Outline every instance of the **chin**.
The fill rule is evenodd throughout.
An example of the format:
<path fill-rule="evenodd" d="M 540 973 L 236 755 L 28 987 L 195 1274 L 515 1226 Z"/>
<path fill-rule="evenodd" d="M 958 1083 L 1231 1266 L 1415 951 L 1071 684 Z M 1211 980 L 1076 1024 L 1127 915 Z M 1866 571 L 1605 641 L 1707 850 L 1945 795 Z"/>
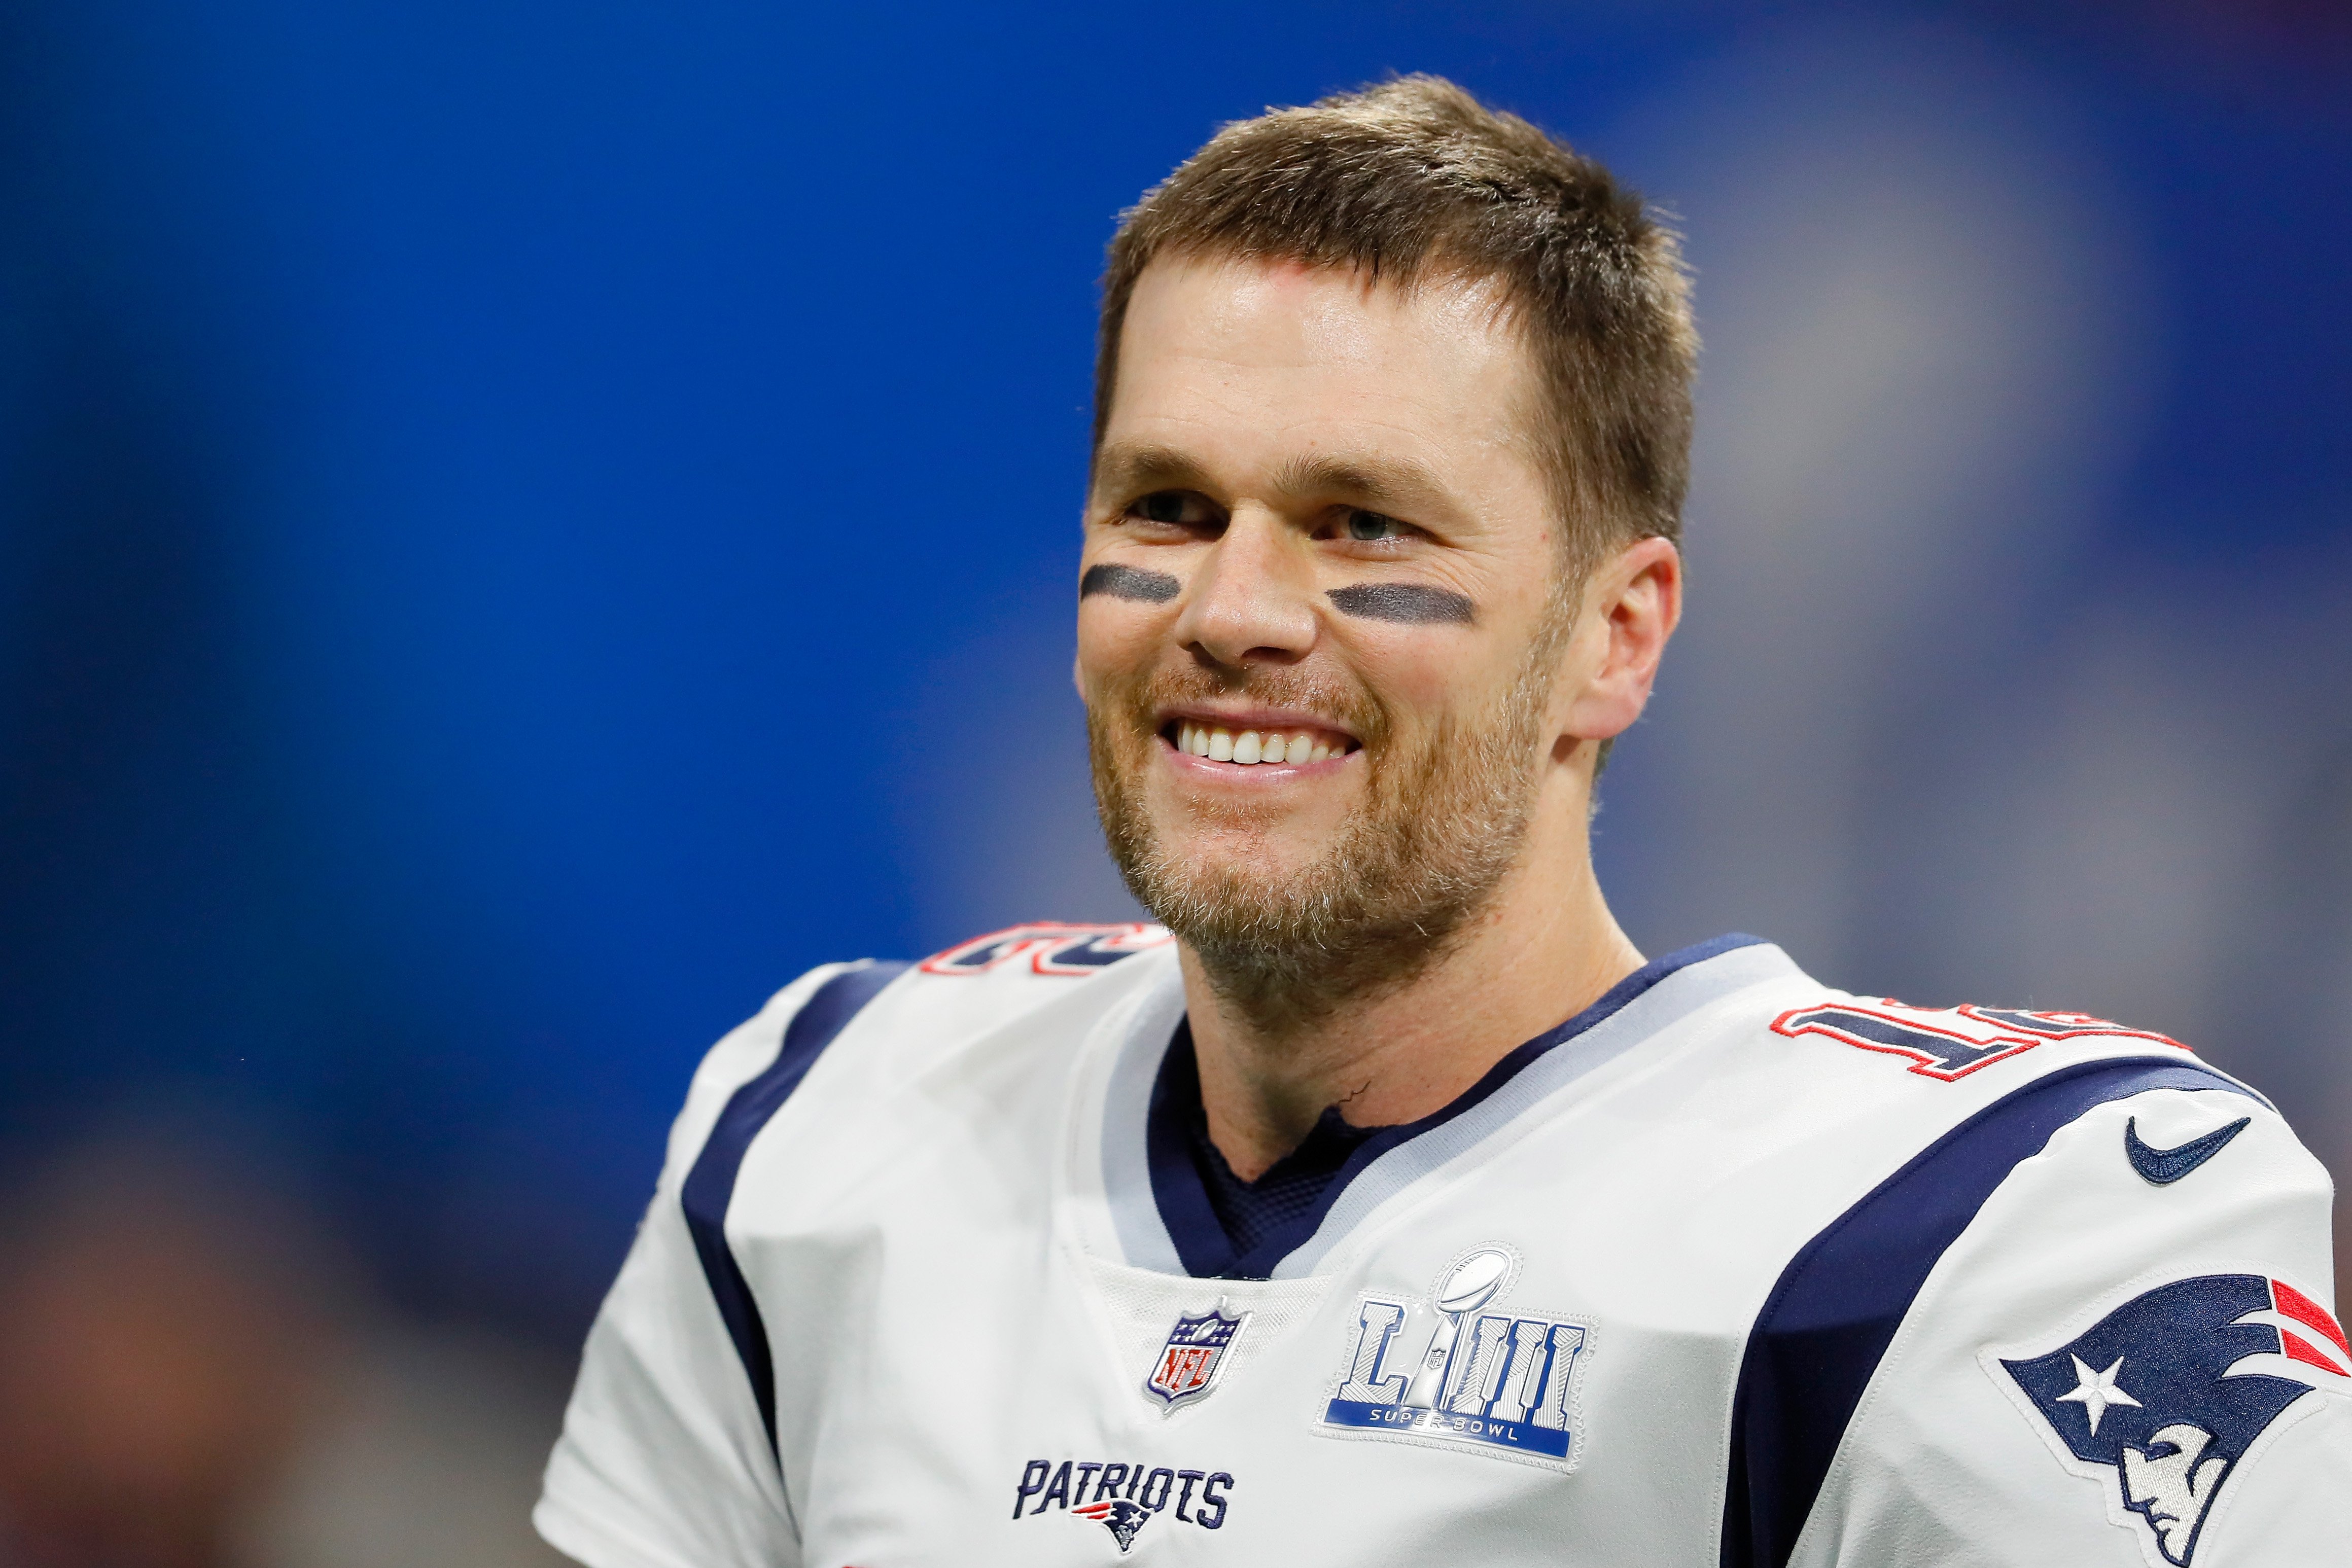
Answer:
<path fill-rule="evenodd" d="M 1178 821 L 1160 823 L 1154 836 L 1169 860 L 1203 876 L 1255 880 L 1276 885 L 1303 873 L 1325 859 L 1318 835 L 1294 831 L 1268 824 L 1240 822 L 1202 822 L 1192 813 L 1182 813 Z"/>

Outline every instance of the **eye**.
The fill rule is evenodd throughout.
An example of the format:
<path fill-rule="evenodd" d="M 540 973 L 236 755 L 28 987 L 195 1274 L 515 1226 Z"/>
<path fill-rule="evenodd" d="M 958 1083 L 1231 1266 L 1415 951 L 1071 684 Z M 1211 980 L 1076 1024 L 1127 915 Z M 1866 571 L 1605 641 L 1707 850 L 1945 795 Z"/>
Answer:
<path fill-rule="evenodd" d="M 1348 537 L 1353 540 L 1360 542 L 1376 542 L 1403 538 L 1408 526 L 1396 519 L 1384 515 L 1359 508 L 1349 511 L 1347 520 Z"/>
<path fill-rule="evenodd" d="M 1215 511 L 1206 498 L 1192 491 L 1166 490 L 1148 494 L 1129 504 L 1125 513 L 1129 517 L 1159 524 L 1190 527 L 1208 525 L 1217 520 Z"/>

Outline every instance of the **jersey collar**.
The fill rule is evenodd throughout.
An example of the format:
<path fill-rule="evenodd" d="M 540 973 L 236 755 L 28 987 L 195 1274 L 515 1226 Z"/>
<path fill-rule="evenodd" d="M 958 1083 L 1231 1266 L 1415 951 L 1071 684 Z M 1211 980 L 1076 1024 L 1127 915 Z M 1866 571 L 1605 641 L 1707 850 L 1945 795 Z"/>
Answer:
<path fill-rule="evenodd" d="M 1375 1131 L 1356 1148 L 1313 1204 L 1237 1257 L 1218 1223 L 1186 1145 L 1185 1119 L 1195 1113 L 1199 1088 L 1189 1049 L 1176 1050 L 1184 1019 L 1181 984 L 1164 985 L 1132 1016 L 1110 1075 L 1103 1127 L 1103 1178 L 1113 1224 L 1129 1264 L 1160 1272 L 1235 1279 L 1303 1277 L 1385 1199 L 1474 1148 L 1538 1103 L 1725 995 L 1795 970 L 1780 950 L 1754 936 L 1733 934 L 1652 960 L 1576 1016 L 1511 1051 L 1457 1099 L 1424 1119 Z"/>

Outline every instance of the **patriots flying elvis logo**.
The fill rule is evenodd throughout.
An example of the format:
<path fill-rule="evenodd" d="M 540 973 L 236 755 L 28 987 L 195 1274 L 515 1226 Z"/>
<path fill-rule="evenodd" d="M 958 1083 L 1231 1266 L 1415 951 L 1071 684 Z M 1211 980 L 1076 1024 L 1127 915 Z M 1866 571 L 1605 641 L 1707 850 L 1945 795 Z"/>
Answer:
<path fill-rule="evenodd" d="M 1480 1312 L 1507 1295 L 1519 1264 L 1516 1252 L 1502 1244 L 1488 1242 L 1457 1258 L 1433 1284 L 1426 1309 L 1412 1296 L 1369 1293 L 1361 1298 L 1345 1360 L 1317 1426 L 1323 1434 L 1423 1443 L 1567 1468 L 1576 1434 L 1575 1374 L 1588 1345 L 1588 1325 L 1546 1315 Z"/>
<path fill-rule="evenodd" d="M 1143 1504 L 1122 1498 L 1073 1509 L 1073 1513 L 1102 1522 L 1111 1532 L 1122 1554 L 1130 1550 L 1136 1535 L 1152 1516 L 1152 1511 Z"/>
<path fill-rule="evenodd" d="M 2332 1316 L 2314 1300 L 2284 1282 L 2253 1273 L 2194 1277 L 2157 1287 L 2122 1304 L 2077 1337 L 2042 1354 L 1996 1360 L 2068 1455 L 2069 1468 L 2110 1485 L 2110 1517 L 2140 1532 L 2152 1563 L 2190 1568 L 2215 1498 L 2254 1442 L 2282 1412 L 2317 1387 L 2352 1393 L 2352 1348 Z"/>

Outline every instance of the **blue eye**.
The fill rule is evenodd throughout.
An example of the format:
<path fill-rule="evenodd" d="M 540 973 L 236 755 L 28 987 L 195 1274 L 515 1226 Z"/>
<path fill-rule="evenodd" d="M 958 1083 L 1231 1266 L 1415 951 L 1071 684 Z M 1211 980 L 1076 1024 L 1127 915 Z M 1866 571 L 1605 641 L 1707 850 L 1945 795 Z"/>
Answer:
<path fill-rule="evenodd" d="M 1359 541 L 1372 542 L 1398 537 L 1402 526 L 1394 519 L 1381 514 L 1359 509 L 1349 515 L 1348 527 L 1350 538 Z"/>

